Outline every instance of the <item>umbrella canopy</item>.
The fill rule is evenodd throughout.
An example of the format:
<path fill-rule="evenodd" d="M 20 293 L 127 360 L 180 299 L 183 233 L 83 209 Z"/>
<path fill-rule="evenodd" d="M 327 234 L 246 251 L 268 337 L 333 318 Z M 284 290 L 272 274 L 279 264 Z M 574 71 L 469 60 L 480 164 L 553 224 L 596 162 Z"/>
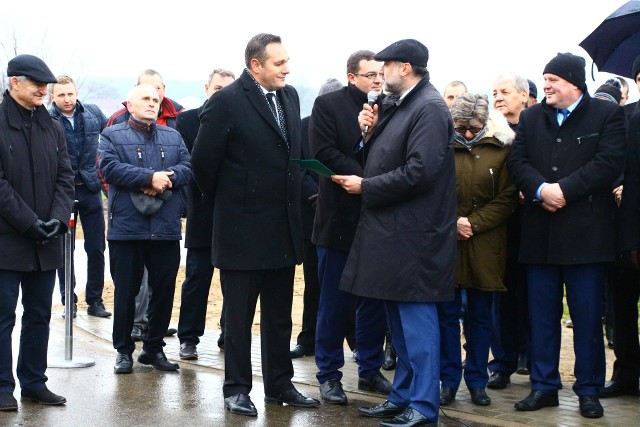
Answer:
<path fill-rule="evenodd" d="M 640 54 L 640 0 L 633 0 L 626 3 L 610 15 L 587 37 L 579 44 L 589 55 L 599 70 L 631 78 L 633 60 Z"/>

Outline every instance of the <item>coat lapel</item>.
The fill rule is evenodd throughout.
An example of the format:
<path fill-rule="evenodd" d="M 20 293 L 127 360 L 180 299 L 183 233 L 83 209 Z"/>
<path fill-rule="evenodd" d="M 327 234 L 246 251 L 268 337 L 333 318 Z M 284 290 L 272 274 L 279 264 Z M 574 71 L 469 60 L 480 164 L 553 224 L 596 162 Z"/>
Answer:
<path fill-rule="evenodd" d="M 256 86 L 253 80 L 246 70 L 241 77 L 244 88 L 251 103 L 258 112 L 269 124 L 277 133 L 284 143 L 286 142 L 281 132 L 277 122 L 270 109 L 265 97 L 261 92 L 260 88 Z M 287 111 L 284 115 L 288 116 Z M 285 109 L 284 104 L 282 109 Z"/>

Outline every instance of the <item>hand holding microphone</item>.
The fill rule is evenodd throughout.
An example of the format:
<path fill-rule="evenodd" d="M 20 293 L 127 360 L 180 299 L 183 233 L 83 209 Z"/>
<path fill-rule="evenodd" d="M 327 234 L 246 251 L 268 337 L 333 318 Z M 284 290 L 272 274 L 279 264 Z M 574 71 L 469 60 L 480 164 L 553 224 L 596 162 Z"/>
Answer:
<path fill-rule="evenodd" d="M 362 110 L 359 116 L 359 120 L 361 127 L 364 126 L 362 135 L 364 140 L 366 141 L 366 137 L 369 131 L 369 127 L 374 125 L 376 117 L 374 107 L 376 101 L 379 95 L 377 91 L 370 91 L 367 96 L 368 99 L 367 104 L 364 105 Z"/>

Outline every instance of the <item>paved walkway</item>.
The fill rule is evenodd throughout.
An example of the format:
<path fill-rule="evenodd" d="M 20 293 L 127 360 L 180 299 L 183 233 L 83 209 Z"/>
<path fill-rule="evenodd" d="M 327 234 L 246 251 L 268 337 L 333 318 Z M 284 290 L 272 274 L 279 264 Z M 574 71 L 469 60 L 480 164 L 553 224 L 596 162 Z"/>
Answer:
<path fill-rule="evenodd" d="M 529 394 L 529 382 L 527 376 L 513 375 L 511 384 L 506 390 L 487 390 L 492 399 L 492 405 L 484 408 L 471 404 L 468 392 L 463 383 L 458 393 L 454 405 L 441 408 L 445 411 L 440 416 L 440 425 L 447 426 L 461 425 L 457 421 L 449 420 L 447 416 L 464 421 L 467 425 L 480 426 L 484 425 L 505 426 L 527 425 L 534 426 L 640 426 L 640 398 L 626 397 L 601 400 L 605 410 L 605 417 L 595 420 L 584 418 L 579 415 L 577 398 L 568 383 L 559 393 L 560 406 L 556 408 L 547 408 L 534 412 L 517 412 L 513 407 L 514 403 Z M 167 338 L 165 350 L 168 358 L 181 363 L 219 370 L 224 370 L 224 355 L 219 350 L 216 343 L 220 331 L 208 329 L 198 346 L 199 360 L 190 362 L 180 361 L 178 353 L 180 344 L 176 337 Z M 74 326 L 107 341 L 111 341 L 112 320 L 88 316 L 80 310 Z M 347 350 L 343 381 L 345 391 L 350 394 L 359 394 L 368 401 L 382 402 L 383 398 L 357 390 L 357 365 Z M 315 375 L 317 370 L 312 356 L 293 361 L 295 375 L 292 381 L 317 388 Z M 254 337 L 252 343 L 252 354 L 253 374 L 261 378 L 260 337 Z M 393 377 L 392 372 L 383 372 L 391 381 Z M 371 420 L 372 427 L 378 423 Z M 317 391 L 313 396 L 318 397 Z"/>

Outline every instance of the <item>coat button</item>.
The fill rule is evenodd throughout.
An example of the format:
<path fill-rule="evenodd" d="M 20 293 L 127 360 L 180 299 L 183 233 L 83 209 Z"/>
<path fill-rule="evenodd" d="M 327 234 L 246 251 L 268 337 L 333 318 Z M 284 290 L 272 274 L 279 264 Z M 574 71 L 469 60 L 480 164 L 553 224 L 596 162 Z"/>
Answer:
<path fill-rule="evenodd" d="M 481 156 L 477 155 L 476 154 L 475 159 L 480 159 L 480 157 Z"/>
<path fill-rule="evenodd" d="M 562 138 L 557 138 L 556 141 L 558 143 L 562 142 Z"/>
<path fill-rule="evenodd" d="M 558 168 L 557 166 L 554 166 L 550 169 L 553 169 L 551 170 L 555 172 L 559 169 Z"/>

